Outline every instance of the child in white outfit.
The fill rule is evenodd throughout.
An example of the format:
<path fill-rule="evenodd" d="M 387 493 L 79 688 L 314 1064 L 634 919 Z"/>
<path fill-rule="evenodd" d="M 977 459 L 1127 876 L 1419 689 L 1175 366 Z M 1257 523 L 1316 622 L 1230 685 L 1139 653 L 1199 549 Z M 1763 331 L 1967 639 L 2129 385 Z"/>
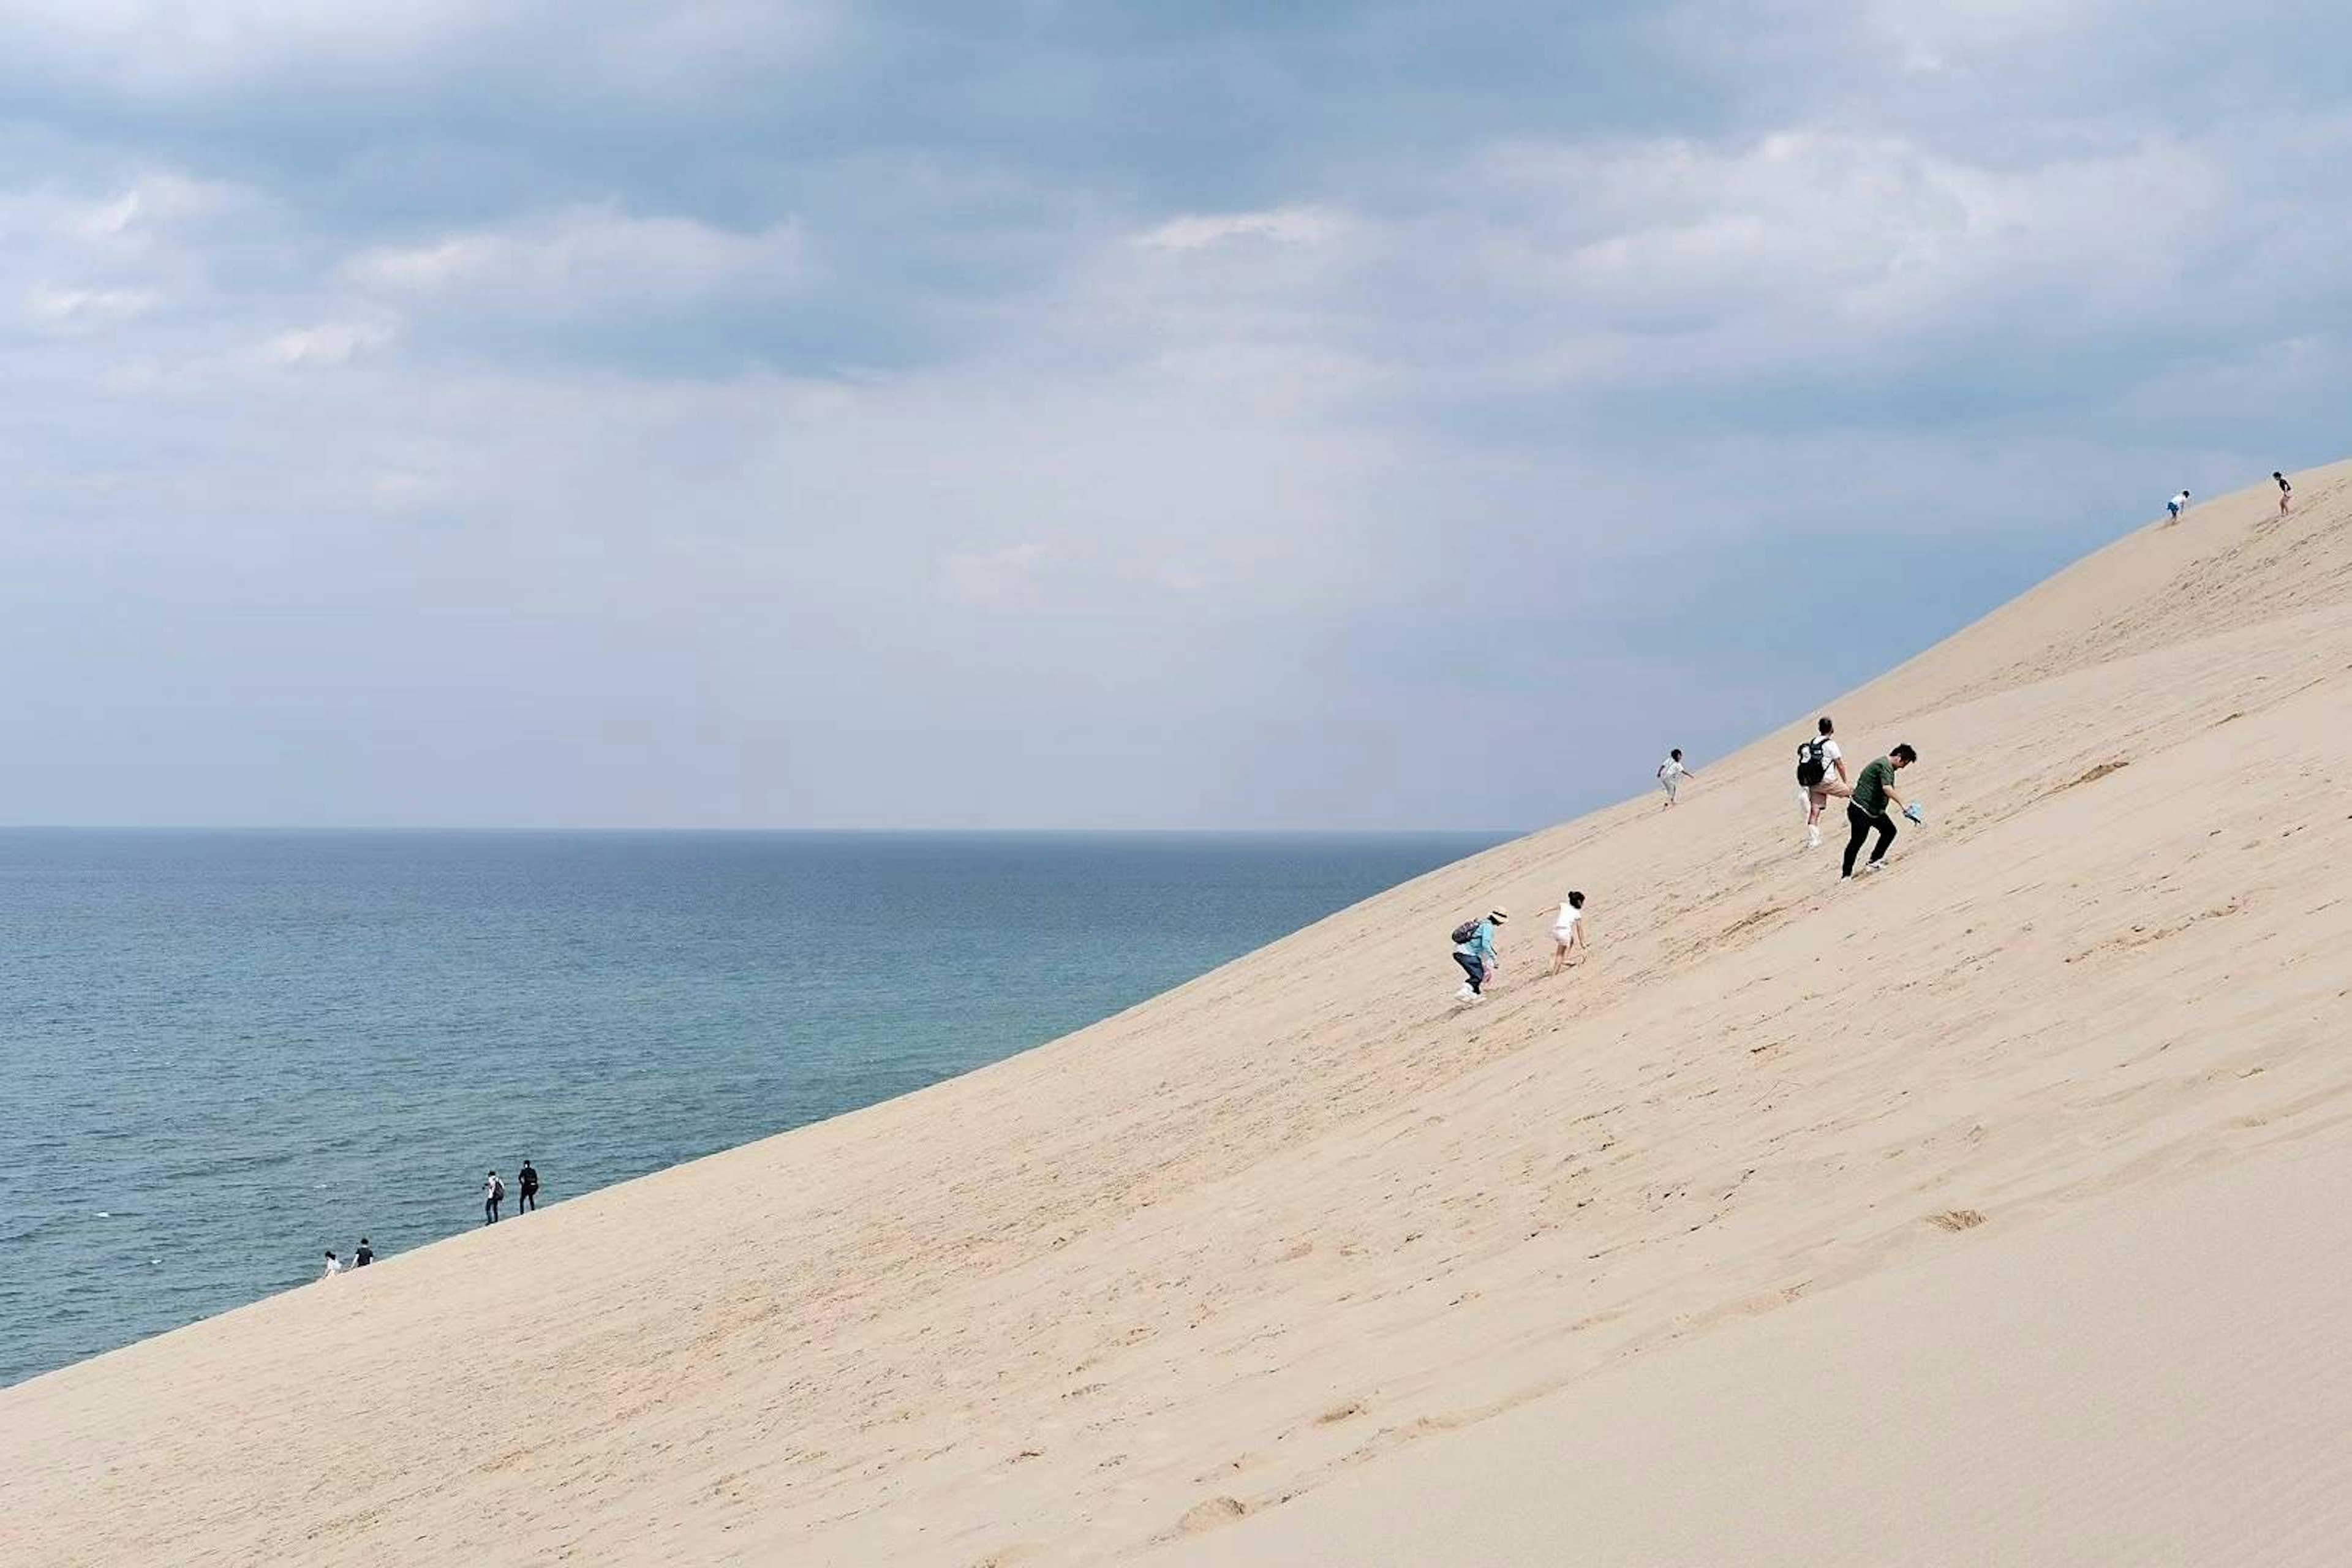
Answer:
<path fill-rule="evenodd" d="M 1551 973 L 1556 975 L 1571 962 L 1580 962 L 1586 948 L 1581 922 L 1585 896 L 1581 891 L 1571 891 L 1557 911 L 1551 933 L 1557 947 Z"/>

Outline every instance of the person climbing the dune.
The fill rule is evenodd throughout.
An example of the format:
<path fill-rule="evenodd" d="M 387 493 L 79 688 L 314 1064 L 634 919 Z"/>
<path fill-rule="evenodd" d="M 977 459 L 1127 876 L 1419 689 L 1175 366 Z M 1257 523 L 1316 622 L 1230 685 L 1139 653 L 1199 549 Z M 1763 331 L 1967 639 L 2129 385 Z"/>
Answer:
<path fill-rule="evenodd" d="M 1550 973 L 1557 976 L 1567 966 L 1582 961 L 1587 952 L 1586 939 L 1582 922 L 1586 895 L 1580 890 L 1571 890 L 1557 910 L 1550 933 L 1557 946 Z"/>
<path fill-rule="evenodd" d="M 1847 807 L 1851 836 L 1843 856 L 1842 879 L 1851 879 L 1855 874 L 1855 861 L 1864 840 L 1875 831 L 1877 841 L 1864 872 L 1878 871 L 1898 830 L 1885 810 L 1890 802 L 1916 823 L 1918 819 L 1916 807 L 1904 801 L 1894 786 L 1895 773 L 1917 761 L 1916 751 L 1907 744 L 1896 744 L 1889 753 L 1865 765 L 1855 778 Z"/>
<path fill-rule="evenodd" d="M 1676 804 L 1680 781 L 1685 778 L 1696 778 L 1696 773 L 1685 765 L 1682 750 L 1675 747 L 1656 771 L 1656 779 L 1665 797 L 1665 806 L 1670 808 Z"/>
<path fill-rule="evenodd" d="M 2291 483 L 2284 477 L 2283 472 L 2274 470 L 2272 477 L 2278 486 L 2280 493 L 2277 511 L 2281 517 L 2287 515 L 2291 507 L 2293 490 Z"/>
<path fill-rule="evenodd" d="M 1496 927 L 1508 921 L 1507 911 L 1496 906 L 1482 920 L 1465 922 L 1453 931 L 1453 958 L 1465 973 L 1465 980 L 1456 994 L 1457 1002 L 1473 1003 L 1482 999 L 1485 986 L 1492 980 L 1499 963 L 1494 939 Z"/>
<path fill-rule="evenodd" d="M 2177 522 L 2189 504 L 2190 495 L 2189 489 L 2183 489 L 2167 502 L 2168 519 L 2168 522 Z"/>
<path fill-rule="evenodd" d="M 1820 820 L 1831 796 L 1850 797 L 1853 792 L 1831 717 L 1824 715 L 1818 720 L 1816 736 L 1798 747 L 1797 780 L 1807 802 L 1807 850 L 1820 847 Z"/>

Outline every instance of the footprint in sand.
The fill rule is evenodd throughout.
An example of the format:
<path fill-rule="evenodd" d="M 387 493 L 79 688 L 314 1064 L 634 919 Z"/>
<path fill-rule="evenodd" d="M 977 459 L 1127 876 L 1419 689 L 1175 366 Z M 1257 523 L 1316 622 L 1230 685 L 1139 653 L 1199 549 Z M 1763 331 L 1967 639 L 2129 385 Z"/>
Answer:
<path fill-rule="evenodd" d="M 1229 1496 L 1219 1496 L 1206 1500 L 1187 1510 L 1175 1524 L 1176 1533 L 1183 1535 L 1197 1534 L 1242 1518 L 1248 1510 L 1243 1502 Z"/>

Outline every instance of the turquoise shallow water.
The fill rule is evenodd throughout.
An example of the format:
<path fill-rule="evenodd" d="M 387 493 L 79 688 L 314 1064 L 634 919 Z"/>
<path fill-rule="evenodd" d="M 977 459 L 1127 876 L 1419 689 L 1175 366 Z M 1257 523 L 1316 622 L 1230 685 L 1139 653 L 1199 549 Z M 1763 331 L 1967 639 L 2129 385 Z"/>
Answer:
<path fill-rule="evenodd" d="M 0 1385 L 305 1282 L 328 1246 L 345 1255 L 363 1232 L 387 1256 L 478 1224 L 482 1173 L 536 1161 L 549 1203 L 924 1086 L 1084 1026 L 1381 889 L 1496 842 L 1498 835 L 1343 837 L 16 832 L 0 836 Z"/>

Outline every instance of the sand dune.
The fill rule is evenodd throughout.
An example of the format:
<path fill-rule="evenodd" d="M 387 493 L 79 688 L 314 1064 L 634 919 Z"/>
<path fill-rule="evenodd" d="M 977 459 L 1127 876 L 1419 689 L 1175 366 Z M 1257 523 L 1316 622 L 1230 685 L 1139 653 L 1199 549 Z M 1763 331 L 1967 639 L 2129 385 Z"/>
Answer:
<path fill-rule="evenodd" d="M 2309 1506 L 2352 1453 L 2313 1402 L 2337 1387 L 2336 1273 L 2287 1267 L 2326 1233 L 2319 1199 L 2352 1149 L 2352 1058 L 2341 1048 L 2352 971 L 2352 803 L 2330 777 L 2352 748 L 2352 464 L 2297 475 L 2294 518 L 2253 489 L 2132 535 L 1832 707 L 1850 752 L 1911 741 L 1931 825 L 1905 831 L 1886 876 L 1840 888 L 1830 847 L 1802 856 L 1789 772 L 1803 716 L 1704 773 L 1671 814 L 1649 795 L 1431 874 L 1090 1030 L 961 1080 L 400 1258 L 0 1392 L 0 1555 L 14 1563 L 919 1563 L 1412 1561 L 2226 1561 L 2197 1542 L 2263 1543 L 2242 1561 L 2335 1563 L 2352 1551 L 2341 1505 Z M 1478 1009 L 1454 1008 L 1444 930 L 1495 900 L 1533 915 L 1574 885 L 1592 895 L 1593 963 L 1547 979 L 1538 920 L 1519 922 L 1502 988 Z"/>

